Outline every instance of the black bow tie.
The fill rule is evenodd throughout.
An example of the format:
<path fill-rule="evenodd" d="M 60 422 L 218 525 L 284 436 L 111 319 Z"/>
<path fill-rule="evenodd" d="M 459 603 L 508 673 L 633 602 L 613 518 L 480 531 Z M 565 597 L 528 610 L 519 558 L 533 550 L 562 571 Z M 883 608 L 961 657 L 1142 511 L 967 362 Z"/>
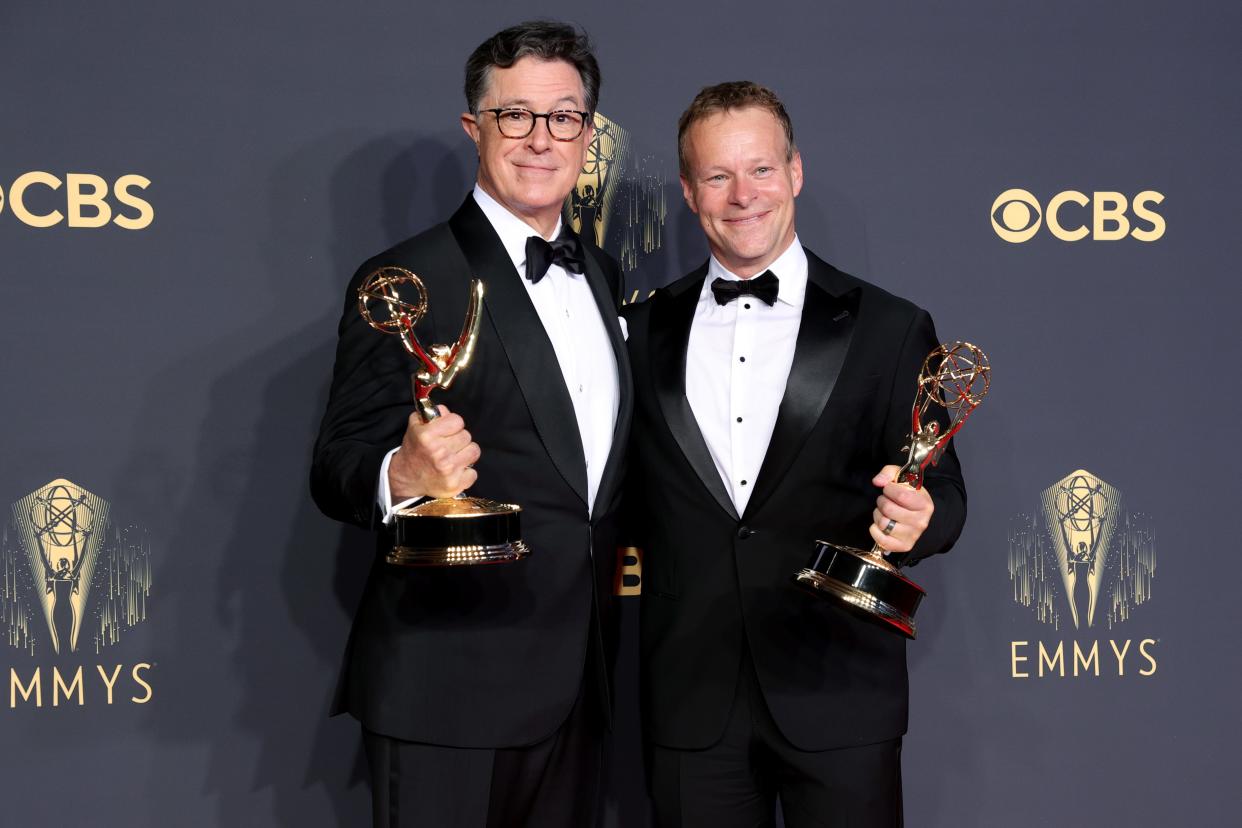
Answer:
<path fill-rule="evenodd" d="M 721 278 L 716 278 L 711 285 L 711 289 L 718 304 L 723 306 L 743 295 L 751 295 L 770 306 L 774 304 L 778 296 L 779 286 L 778 277 L 769 270 L 759 276 L 748 279 L 738 280 L 728 280 Z"/>
<path fill-rule="evenodd" d="M 552 264 L 559 265 L 571 273 L 580 274 L 584 272 L 585 259 L 581 241 L 568 225 L 564 225 L 558 237 L 550 243 L 538 236 L 527 237 L 525 249 L 526 259 L 525 266 L 526 270 L 525 277 L 534 284 L 538 283 L 546 274 Z"/>

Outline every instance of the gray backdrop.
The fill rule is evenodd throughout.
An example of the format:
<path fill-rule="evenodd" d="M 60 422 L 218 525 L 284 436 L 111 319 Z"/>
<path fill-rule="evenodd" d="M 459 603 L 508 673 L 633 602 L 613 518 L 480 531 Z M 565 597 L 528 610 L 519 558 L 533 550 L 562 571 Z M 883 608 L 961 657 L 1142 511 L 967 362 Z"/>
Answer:
<path fill-rule="evenodd" d="M 338 660 L 369 557 L 368 538 L 319 516 L 306 493 L 310 449 L 326 395 L 342 289 L 360 260 L 448 214 L 471 184 L 475 161 L 459 128 L 461 65 L 472 47 L 501 26 L 541 14 L 578 21 L 594 35 L 605 76 L 600 110 L 630 136 L 613 171 L 621 181 L 606 243 L 615 249 L 626 228 L 659 229 L 659 248 L 635 255 L 630 286 L 645 293 L 702 261 L 706 249 L 675 181 L 675 119 L 701 85 L 746 77 L 776 88 L 792 113 L 807 175 L 797 218 L 801 240 L 832 263 L 928 307 L 943 338 L 969 338 L 988 350 L 996 370 L 993 394 L 959 439 L 972 513 L 956 550 L 913 571 L 929 592 L 911 652 L 913 712 L 905 749 L 906 809 L 910 826 L 1221 825 L 1238 811 L 1236 599 L 1231 590 L 1237 509 L 1228 463 L 1234 419 L 1238 240 L 1239 5 L 1229 2 L 687 3 L 683 4 L 215 2 L 14 3 L 0 7 L 0 389 L 0 506 L 4 507 L 0 733 L 0 807 L 5 825 L 361 825 L 369 802 L 355 723 L 325 716 Z M 633 636 L 628 637 L 620 677 L 623 699 L 606 823 L 647 825 L 635 726 Z M 1090 231 L 1098 209 L 1071 201 L 1052 217 L 1087 238 L 1066 242 L 1049 230 L 1048 201 L 1064 191 L 1162 195 L 1122 215 L 1153 242 Z M 57 556 L 76 541 L 85 566 L 56 614 L 46 611 Z M 1029 241 L 1005 241 L 1035 220 L 1032 207 L 993 202 L 1012 187 L 1028 191 L 1042 218 Z M 94 180 L 102 178 L 114 223 L 92 228 Z M 1089 581 L 1103 584 L 1092 619 L 1085 608 Z M 627 598 L 626 631 L 633 633 L 637 599 Z M 1064 565 L 1066 545 L 1087 557 Z"/>

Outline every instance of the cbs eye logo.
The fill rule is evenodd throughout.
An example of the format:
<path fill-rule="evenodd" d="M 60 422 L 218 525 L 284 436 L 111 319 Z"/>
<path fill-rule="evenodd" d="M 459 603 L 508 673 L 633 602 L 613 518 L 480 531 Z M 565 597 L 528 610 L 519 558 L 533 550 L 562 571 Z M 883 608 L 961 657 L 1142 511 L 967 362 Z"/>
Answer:
<path fill-rule="evenodd" d="M 1020 243 L 1030 240 L 1046 223 L 1049 233 L 1067 243 L 1088 238 L 1099 241 L 1116 241 L 1129 237 L 1145 242 L 1155 241 L 1165 235 L 1166 219 L 1151 208 L 1164 200 L 1163 194 L 1149 190 L 1138 193 L 1131 201 L 1122 192 L 1096 191 L 1089 197 L 1080 191 L 1068 190 L 1053 195 L 1044 208 L 1030 191 L 1014 188 L 1002 192 L 994 201 L 991 210 L 991 225 L 1000 238 L 1011 243 Z"/>
<path fill-rule="evenodd" d="M 30 227 L 49 228 L 67 220 L 68 227 L 83 228 L 99 228 L 110 223 L 127 230 L 138 230 L 148 227 L 153 221 L 154 211 L 150 203 L 134 192 L 145 190 L 151 183 L 150 179 L 134 174 L 122 175 L 111 184 L 99 175 L 76 173 L 65 174 L 64 180 L 49 172 L 33 171 L 18 176 L 8 188 L 7 205 L 4 186 L 0 186 L 0 214 L 8 207 L 17 220 Z"/>

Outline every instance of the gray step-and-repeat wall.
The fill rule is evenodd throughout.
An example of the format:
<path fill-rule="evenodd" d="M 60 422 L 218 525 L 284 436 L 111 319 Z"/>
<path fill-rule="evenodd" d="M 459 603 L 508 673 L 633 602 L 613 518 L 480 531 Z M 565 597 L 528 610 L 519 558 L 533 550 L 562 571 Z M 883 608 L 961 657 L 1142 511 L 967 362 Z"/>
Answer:
<path fill-rule="evenodd" d="M 706 247 L 676 183 L 675 119 L 702 85 L 751 78 L 777 89 L 793 117 L 807 177 L 798 205 L 800 238 L 823 258 L 929 308 L 942 336 L 980 343 L 996 367 L 992 395 L 959 438 L 972 512 L 958 548 L 916 570 L 928 593 L 911 653 L 913 713 L 905 748 L 906 809 L 911 826 L 1143 826 L 1232 824 L 1237 818 L 1239 652 L 1235 562 L 1239 509 L 1230 465 L 1238 417 L 1239 117 L 1242 15 L 1236 2 L 726 2 L 574 4 L 373 2 L 14 3 L 0 6 L 0 506 L 0 679 L 0 822 L 7 826 L 361 825 L 367 820 L 368 790 L 354 722 L 325 715 L 348 624 L 370 559 L 369 538 L 319 516 L 306 491 L 310 450 L 326 395 L 343 286 L 361 259 L 447 215 L 473 181 L 474 157 L 460 129 L 462 63 L 475 44 L 502 26 L 541 14 L 576 21 L 593 34 L 604 71 L 600 135 L 572 212 L 622 260 L 639 297 L 702 261 Z M 627 596 L 620 715 L 605 823 L 647 826 L 639 763 L 633 636 L 638 599 Z"/>

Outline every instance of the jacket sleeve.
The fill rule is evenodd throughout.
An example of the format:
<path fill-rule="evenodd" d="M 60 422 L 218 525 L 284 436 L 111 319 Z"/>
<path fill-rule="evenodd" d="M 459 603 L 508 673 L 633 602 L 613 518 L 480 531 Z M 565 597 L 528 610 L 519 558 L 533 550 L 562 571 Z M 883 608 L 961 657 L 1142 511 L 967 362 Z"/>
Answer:
<path fill-rule="evenodd" d="M 359 313 L 357 289 L 365 277 L 382 262 L 372 259 L 359 268 L 346 290 L 329 399 L 314 448 L 310 482 L 312 497 L 324 515 L 365 528 L 377 527 L 380 517 L 377 502 L 378 475 L 385 454 L 400 445 L 409 415 L 413 411 L 410 375 L 414 367 L 396 335 L 387 335 L 372 329 Z"/>

